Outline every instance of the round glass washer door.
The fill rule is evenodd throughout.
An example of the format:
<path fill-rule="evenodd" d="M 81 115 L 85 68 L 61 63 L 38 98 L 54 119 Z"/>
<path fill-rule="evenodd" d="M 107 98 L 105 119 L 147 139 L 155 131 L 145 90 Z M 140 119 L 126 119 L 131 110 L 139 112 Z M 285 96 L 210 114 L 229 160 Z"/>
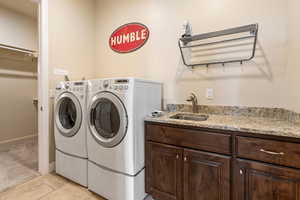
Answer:
<path fill-rule="evenodd" d="M 72 137 L 77 134 L 81 126 L 82 120 L 82 109 L 79 101 L 76 96 L 70 93 L 63 93 L 58 99 L 56 104 L 55 115 L 55 122 L 58 129 L 61 134 L 66 137 Z"/>
<path fill-rule="evenodd" d="M 110 148 L 116 146 L 122 141 L 125 136 L 127 131 L 128 119 L 126 110 L 123 104 L 119 98 L 115 95 L 109 92 L 103 92 L 94 96 L 92 100 L 91 105 L 89 109 L 89 127 L 92 135 L 97 142 L 104 147 Z"/>

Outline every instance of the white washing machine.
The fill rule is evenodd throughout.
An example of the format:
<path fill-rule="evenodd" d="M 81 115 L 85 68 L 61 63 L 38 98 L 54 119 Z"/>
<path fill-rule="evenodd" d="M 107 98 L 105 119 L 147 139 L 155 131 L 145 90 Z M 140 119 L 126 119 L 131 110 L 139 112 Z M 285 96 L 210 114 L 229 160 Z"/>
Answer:
<path fill-rule="evenodd" d="M 80 81 L 78 82 L 62 82 L 56 87 L 54 115 L 54 127 L 56 150 L 56 172 L 61 175 L 83 186 L 87 186 L 87 143 L 86 139 L 87 131 L 86 117 L 87 87 L 88 83 L 85 81 Z"/>
<path fill-rule="evenodd" d="M 88 132 L 87 136 L 88 146 L 88 189 L 110 200 L 143 200 L 146 196 L 145 192 L 144 173 L 144 118 L 153 111 L 161 109 L 161 99 L 162 87 L 161 83 L 131 78 L 121 78 L 117 79 L 95 80 L 89 81 L 88 114 Z"/>

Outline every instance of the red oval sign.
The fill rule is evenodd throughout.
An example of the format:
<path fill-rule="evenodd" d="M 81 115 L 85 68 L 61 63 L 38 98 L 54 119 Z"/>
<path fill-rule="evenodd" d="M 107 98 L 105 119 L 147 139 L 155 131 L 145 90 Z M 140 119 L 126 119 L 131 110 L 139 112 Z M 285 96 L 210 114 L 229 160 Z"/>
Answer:
<path fill-rule="evenodd" d="M 114 31 L 110 37 L 109 42 L 110 48 L 115 51 L 121 53 L 127 53 L 132 52 L 140 48 L 145 44 L 149 37 L 149 30 L 145 25 L 138 23 L 130 23 L 122 26 L 118 28 Z"/>

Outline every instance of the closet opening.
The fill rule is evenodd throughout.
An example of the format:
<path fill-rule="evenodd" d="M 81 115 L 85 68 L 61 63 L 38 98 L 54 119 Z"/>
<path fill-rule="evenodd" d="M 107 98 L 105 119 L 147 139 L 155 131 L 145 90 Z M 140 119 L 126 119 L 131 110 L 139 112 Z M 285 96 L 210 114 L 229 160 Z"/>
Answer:
<path fill-rule="evenodd" d="M 0 0 L 0 27 L 1 31 L 0 38 L 0 89 L 1 93 L 0 108 L 0 177 L 0 192 L 23 182 L 27 181 L 40 175 L 38 167 L 38 115 L 39 111 L 38 106 L 38 77 L 39 43 L 38 4 L 29 0 Z"/>

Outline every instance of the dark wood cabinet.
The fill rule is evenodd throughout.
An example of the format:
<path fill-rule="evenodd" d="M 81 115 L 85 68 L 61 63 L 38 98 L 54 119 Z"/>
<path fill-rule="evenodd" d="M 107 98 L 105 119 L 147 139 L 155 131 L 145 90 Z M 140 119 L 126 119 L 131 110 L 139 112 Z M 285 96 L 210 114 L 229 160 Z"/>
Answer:
<path fill-rule="evenodd" d="M 172 125 L 150 122 L 146 122 L 145 130 L 146 132 L 146 153 L 145 157 L 146 161 L 146 192 L 154 197 L 155 200 L 300 200 L 300 139 L 287 137 L 235 132 L 235 131 L 220 131 L 213 129 L 204 129 L 197 127 L 192 127 Z"/>
<path fill-rule="evenodd" d="M 231 154 L 231 136 L 227 134 L 223 134 L 205 131 L 194 130 L 188 129 L 168 127 L 169 126 L 153 125 L 149 125 L 149 128 L 146 128 L 147 132 L 146 136 L 147 140 L 160 143 L 163 143 L 171 145 L 190 148 L 206 151 L 224 154 Z"/>
<path fill-rule="evenodd" d="M 287 166 L 292 167 L 300 168 L 300 143 L 295 143 L 279 141 L 270 140 L 253 138 L 249 137 L 237 137 L 236 142 L 237 140 L 237 153 L 238 157 L 254 160 L 266 162 L 274 164 L 283 165 Z"/>
<path fill-rule="evenodd" d="M 147 154 L 147 158 L 146 162 L 147 168 L 147 179 L 146 177 L 147 185 L 147 192 L 151 194 L 155 199 L 172 200 L 182 200 L 182 186 L 183 182 L 182 175 L 183 173 L 182 168 L 183 164 L 182 159 L 182 154 L 183 152 L 181 148 L 160 144 L 150 142 L 146 144 Z"/>
<path fill-rule="evenodd" d="M 235 200 L 300 200 L 300 170 L 283 167 L 251 161 L 241 160 L 237 160 L 236 163 L 237 165 L 235 173 L 236 196 Z"/>
<path fill-rule="evenodd" d="M 184 173 L 183 178 L 184 195 L 184 199 L 189 200 L 230 200 L 230 157 L 209 153 L 184 149 Z"/>

